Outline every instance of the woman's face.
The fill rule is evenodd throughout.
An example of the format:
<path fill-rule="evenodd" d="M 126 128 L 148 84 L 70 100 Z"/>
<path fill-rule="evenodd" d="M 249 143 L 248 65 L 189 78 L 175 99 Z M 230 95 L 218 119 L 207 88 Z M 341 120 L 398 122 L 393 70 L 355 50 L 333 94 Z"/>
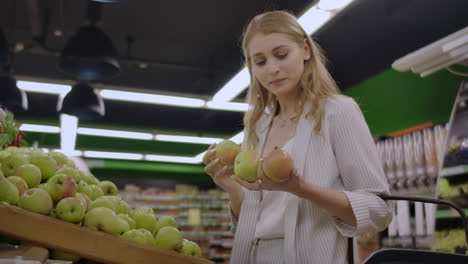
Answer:
<path fill-rule="evenodd" d="M 304 60 L 311 58 L 309 48 L 305 43 L 300 45 L 293 41 L 288 35 L 281 33 L 274 33 L 268 34 L 258 33 L 252 37 L 248 45 L 248 54 L 250 54 L 250 61 L 253 74 L 263 87 L 278 97 L 281 97 L 296 93 L 304 70 Z"/>

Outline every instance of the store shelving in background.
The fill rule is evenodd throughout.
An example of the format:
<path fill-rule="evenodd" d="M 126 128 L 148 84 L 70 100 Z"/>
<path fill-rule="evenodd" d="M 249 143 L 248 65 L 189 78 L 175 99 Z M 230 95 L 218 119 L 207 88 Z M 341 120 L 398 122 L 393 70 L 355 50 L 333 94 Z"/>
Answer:
<path fill-rule="evenodd" d="M 195 242 L 201 246 L 203 257 L 218 263 L 229 263 L 230 255 L 234 237 L 230 231 L 231 225 L 231 218 L 229 210 L 229 202 L 227 194 L 221 190 L 215 189 L 204 191 L 200 191 L 196 186 L 188 185 L 178 185 L 173 189 L 169 189 L 151 188 L 143 189 L 135 185 L 126 185 L 124 190 L 120 190 L 120 196 L 130 204 L 134 208 L 142 206 L 149 207 L 153 209 L 157 217 L 168 215 L 176 219 L 178 226 L 184 237 Z"/>

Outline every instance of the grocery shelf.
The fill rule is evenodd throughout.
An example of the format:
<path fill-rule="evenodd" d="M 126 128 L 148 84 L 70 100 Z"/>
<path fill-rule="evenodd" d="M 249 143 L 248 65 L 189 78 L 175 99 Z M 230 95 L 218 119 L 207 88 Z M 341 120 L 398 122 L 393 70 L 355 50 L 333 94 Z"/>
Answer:
<path fill-rule="evenodd" d="M 443 168 L 441 172 L 441 176 L 446 177 L 447 177 L 468 173 L 468 165 L 458 165 L 460 166 L 455 166 L 451 167 Z"/>
<path fill-rule="evenodd" d="M 150 263 L 155 264 L 159 263 L 170 264 L 204 264 L 213 263 L 205 259 L 192 257 L 175 252 L 169 251 L 147 246 L 102 232 L 95 231 L 86 227 L 73 224 L 46 216 L 29 212 L 20 208 L 4 204 L 0 204 L 0 234 L 20 240 L 26 241 L 46 247 L 64 251 L 81 256 L 81 257 L 99 262 L 108 263 L 137 263 L 141 264 Z"/>

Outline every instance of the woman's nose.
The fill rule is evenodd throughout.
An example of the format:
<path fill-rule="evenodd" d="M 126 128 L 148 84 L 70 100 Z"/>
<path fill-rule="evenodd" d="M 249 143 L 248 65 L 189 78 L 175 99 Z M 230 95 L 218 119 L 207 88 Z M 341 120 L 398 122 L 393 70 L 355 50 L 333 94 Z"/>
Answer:
<path fill-rule="evenodd" d="M 271 63 L 268 63 L 267 68 L 267 73 L 270 74 L 275 74 L 279 72 L 279 68 L 277 64 L 278 63 L 273 62 L 269 62 Z"/>

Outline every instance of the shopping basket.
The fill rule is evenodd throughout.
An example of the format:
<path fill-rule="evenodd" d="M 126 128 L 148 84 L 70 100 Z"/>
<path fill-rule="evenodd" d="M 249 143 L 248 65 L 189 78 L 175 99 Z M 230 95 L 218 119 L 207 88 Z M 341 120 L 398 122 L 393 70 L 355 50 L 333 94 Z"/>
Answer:
<path fill-rule="evenodd" d="M 439 263 L 448 264 L 468 264 L 468 255 L 450 253 L 434 252 L 429 250 L 388 248 L 377 251 L 368 257 L 363 264 L 441 264 Z M 465 232 L 465 242 L 468 246 L 468 231 L 467 218 L 463 210 L 457 205 L 451 201 L 420 197 L 399 196 L 385 195 L 379 195 L 384 200 L 401 200 L 426 203 L 439 204 L 448 206 L 456 210 L 462 217 L 462 222 Z M 352 244 L 351 242 L 348 257 L 349 263 L 353 263 Z"/>

